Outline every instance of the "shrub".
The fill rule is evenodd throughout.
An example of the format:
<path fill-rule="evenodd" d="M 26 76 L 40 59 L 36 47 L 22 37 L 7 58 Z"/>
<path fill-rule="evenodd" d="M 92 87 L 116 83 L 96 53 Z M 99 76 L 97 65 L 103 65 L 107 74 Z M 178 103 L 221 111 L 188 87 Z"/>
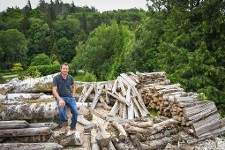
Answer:
<path fill-rule="evenodd" d="M 97 77 L 92 73 L 86 72 L 84 76 L 84 81 L 87 82 L 96 82 L 97 81 Z"/>
<path fill-rule="evenodd" d="M 29 67 L 26 72 L 28 75 L 33 76 L 37 73 L 34 72 L 38 72 L 42 75 L 45 76 L 51 74 L 53 74 L 59 72 L 60 66 L 60 64 L 55 64 L 53 65 L 47 65 L 31 66 Z"/>

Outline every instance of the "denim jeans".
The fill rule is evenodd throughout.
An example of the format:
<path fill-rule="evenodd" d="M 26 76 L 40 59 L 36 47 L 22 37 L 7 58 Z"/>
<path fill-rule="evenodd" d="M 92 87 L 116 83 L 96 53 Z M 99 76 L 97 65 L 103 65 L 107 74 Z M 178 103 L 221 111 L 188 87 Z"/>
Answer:
<path fill-rule="evenodd" d="M 70 109 L 71 115 L 72 113 L 71 123 L 70 125 L 71 127 L 76 126 L 77 123 L 78 111 L 76 104 L 76 99 L 72 97 L 61 97 L 65 102 L 65 103 Z M 59 114 L 60 120 L 60 124 L 63 123 L 67 123 L 68 121 L 66 114 L 66 108 L 65 106 L 63 107 L 58 107 Z M 59 105 L 59 101 L 56 99 L 57 104 Z"/>

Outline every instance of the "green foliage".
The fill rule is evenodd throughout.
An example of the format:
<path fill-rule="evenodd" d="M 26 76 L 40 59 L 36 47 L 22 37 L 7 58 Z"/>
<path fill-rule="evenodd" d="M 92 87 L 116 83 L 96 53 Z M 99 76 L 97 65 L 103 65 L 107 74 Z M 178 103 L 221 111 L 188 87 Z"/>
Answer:
<path fill-rule="evenodd" d="M 21 63 L 15 63 L 14 65 L 13 63 L 13 68 L 9 70 L 13 71 L 11 72 L 16 72 L 16 73 L 20 72 L 24 70 Z"/>
<path fill-rule="evenodd" d="M 53 74 L 59 72 L 60 64 L 55 64 L 53 65 L 45 65 L 31 66 L 26 70 L 26 74 L 32 76 L 36 75 L 37 73 L 39 76 L 39 73 L 44 76 L 51 74 Z"/>
<path fill-rule="evenodd" d="M 86 72 L 84 76 L 84 81 L 87 82 L 96 82 L 97 81 L 97 77 L 92 73 Z"/>
<path fill-rule="evenodd" d="M 150 116 L 158 116 L 158 111 L 155 109 L 149 109 L 149 112 Z"/>
<path fill-rule="evenodd" d="M 24 34 L 19 31 L 15 29 L 11 29 L 4 31 L 0 31 L 0 53 L 1 51 L 0 58 L 0 68 L 1 70 L 5 69 L 9 69 L 12 68 L 13 64 L 19 62 L 25 66 L 27 62 L 26 63 L 27 53 L 27 43 Z"/>
<path fill-rule="evenodd" d="M 77 48 L 76 50 L 76 54 L 78 54 L 74 58 L 72 62 L 72 66 L 76 66 L 77 68 L 87 70 L 96 74 L 98 78 L 102 80 L 115 78 L 115 76 L 124 71 L 125 71 L 123 64 L 119 65 L 116 60 L 123 60 L 125 48 L 130 39 L 134 36 L 132 32 L 127 29 L 127 27 L 123 26 L 119 26 L 119 25 L 115 23 L 110 26 L 108 26 L 104 24 L 95 29 L 90 35 L 88 39 L 85 44 L 80 43 Z"/>
<path fill-rule="evenodd" d="M 50 65 L 51 64 L 51 60 L 50 59 L 46 54 L 42 53 L 37 55 L 31 60 L 31 64 L 29 65 L 33 66 L 46 65 Z"/>

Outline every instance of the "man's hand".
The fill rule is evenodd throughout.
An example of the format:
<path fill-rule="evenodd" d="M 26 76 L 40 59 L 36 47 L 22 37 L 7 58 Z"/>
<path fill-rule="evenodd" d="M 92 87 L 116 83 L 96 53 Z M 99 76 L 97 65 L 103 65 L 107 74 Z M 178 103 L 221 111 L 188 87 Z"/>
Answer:
<path fill-rule="evenodd" d="M 63 100 L 59 100 L 59 107 L 61 107 L 61 108 L 65 106 L 65 102 Z"/>

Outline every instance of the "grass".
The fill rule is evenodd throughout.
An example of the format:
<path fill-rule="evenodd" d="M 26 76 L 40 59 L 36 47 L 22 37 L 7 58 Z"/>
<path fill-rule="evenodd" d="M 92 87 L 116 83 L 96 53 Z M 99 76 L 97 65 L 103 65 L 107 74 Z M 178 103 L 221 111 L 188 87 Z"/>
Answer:
<path fill-rule="evenodd" d="M 155 109 L 149 109 L 149 112 L 150 116 L 158 116 L 157 110 Z"/>

